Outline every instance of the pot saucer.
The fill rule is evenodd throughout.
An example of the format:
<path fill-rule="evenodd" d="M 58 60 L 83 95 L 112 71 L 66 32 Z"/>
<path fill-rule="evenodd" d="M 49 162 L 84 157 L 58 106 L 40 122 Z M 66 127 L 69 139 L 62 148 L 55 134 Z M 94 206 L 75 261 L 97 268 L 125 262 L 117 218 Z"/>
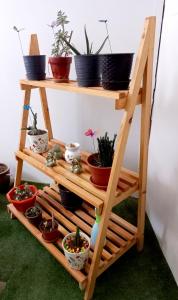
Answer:
<path fill-rule="evenodd" d="M 92 177 L 91 175 L 90 177 L 90 181 L 93 185 L 94 186 L 99 189 L 103 190 L 107 190 L 107 185 L 105 186 L 98 185 L 93 182 Z"/>

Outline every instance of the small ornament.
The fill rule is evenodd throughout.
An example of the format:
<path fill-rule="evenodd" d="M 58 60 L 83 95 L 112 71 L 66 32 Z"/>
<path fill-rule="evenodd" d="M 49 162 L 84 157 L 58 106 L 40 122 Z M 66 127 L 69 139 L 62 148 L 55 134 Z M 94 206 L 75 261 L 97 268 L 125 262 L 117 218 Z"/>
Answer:
<path fill-rule="evenodd" d="M 56 157 L 54 152 L 50 151 L 49 151 L 46 158 L 46 165 L 47 167 L 51 167 L 56 166 Z"/>
<path fill-rule="evenodd" d="M 69 144 L 68 144 L 64 147 L 66 148 L 65 155 L 65 159 L 68 163 L 72 164 L 72 160 L 75 159 L 73 158 L 80 159 L 80 152 L 79 147 L 80 149 L 80 144 L 78 143 L 71 143 Z"/>
<path fill-rule="evenodd" d="M 71 171 L 75 174 L 80 174 L 82 171 L 82 166 L 80 160 L 81 159 L 74 158 L 72 161 Z"/>
<path fill-rule="evenodd" d="M 56 159 L 58 160 L 62 158 L 63 158 L 63 154 L 61 149 L 59 145 L 55 144 L 57 145 L 54 145 L 52 149 L 49 151 L 54 152 Z"/>

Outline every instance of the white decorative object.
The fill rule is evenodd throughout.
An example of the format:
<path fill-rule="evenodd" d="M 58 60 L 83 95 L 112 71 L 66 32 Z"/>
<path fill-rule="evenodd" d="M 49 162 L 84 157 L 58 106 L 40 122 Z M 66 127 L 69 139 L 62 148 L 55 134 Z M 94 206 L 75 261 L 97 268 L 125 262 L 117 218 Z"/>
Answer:
<path fill-rule="evenodd" d="M 70 236 L 75 236 L 76 234 L 76 232 L 72 232 L 65 236 L 62 242 L 63 249 L 65 254 L 65 256 L 68 262 L 72 269 L 79 270 L 83 269 L 88 260 L 89 254 L 90 244 L 90 240 L 88 236 L 82 232 L 80 232 L 80 236 L 85 238 L 88 242 L 88 248 L 83 252 L 76 253 L 72 253 L 67 251 L 64 246 L 66 239 Z"/>
<path fill-rule="evenodd" d="M 33 152 L 38 153 L 43 153 L 47 151 L 48 149 L 48 132 L 43 133 L 45 134 L 37 135 L 32 135 L 28 134 L 29 144 L 30 142 L 30 148 Z"/>
<path fill-rule="evenodd" d="M 80 144 L 76 142 L 75 143 L 71 143 L 66 145 L 65 148 L 66 148 L 65 155 L 65 159 L 68 163 L 72 164 L 72 160 L 75 159 L 73 158 L 80 159 L 80 152 L 79 147 L 80 149 Z"/>

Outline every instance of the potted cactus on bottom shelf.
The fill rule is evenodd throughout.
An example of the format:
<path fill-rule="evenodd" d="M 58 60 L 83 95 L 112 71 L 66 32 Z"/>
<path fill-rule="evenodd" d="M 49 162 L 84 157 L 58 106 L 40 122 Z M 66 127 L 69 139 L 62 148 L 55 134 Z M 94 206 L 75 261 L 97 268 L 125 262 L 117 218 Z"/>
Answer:
<path fill-rule="evenodd" d="M 58 230 L 58 223 L 55 221 L 54 216 L 52 213 L 52 219 L 47 219 L 49 220 L 44 219 L 41 223 L 39 227 L 40 227 L 40 231 L 42 232 L 42 236 L 45 241 L 48 242 L 53 242 L 57 241 L 60 236 L 60 232 Z"/>
<path fill-rule="evenodd" d="M 28 182 L 17 187 L 12 188 L 6 195 L 8 201 L 13 204 L 16 208 L 18 210 L 24 213 L 28 208 L 34 205 L 36 198 L 37 192 L 38 192 L 37 188 L 33 185 L 28 185 Z"/>
<path fill-rule="evenodd" d="M 88 260 L 90 245 L 90 240 L 88 236 L 82 232 L 80 232 L 80 230 L 77 226 L 76 232 L 69 233 L 69 234 L 65 236 L 62 242 L 62 244 L 66 259 L 71 267 L 72 268 L 76 270 L 80 270 L 83 269 Z"/>
<path fill-rule="evenodd" d="M 28 220 L 29 222 L 38 227 L 42 220 L 42 208 L 41 210 L 40 206 L 36 206 L 38 205 L 30 207 L 25 211 L 25 216 Z"/>

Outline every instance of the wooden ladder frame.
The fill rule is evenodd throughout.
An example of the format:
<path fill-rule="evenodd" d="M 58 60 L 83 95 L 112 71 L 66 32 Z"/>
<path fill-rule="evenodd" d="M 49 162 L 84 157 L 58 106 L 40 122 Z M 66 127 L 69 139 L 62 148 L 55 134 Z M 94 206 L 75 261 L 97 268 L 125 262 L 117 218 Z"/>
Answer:
<path fill-rule="evenodd" d="M 101 219 L 100 228 L 95 247 L 91 265 L 89 272 L 84 298 L 84 300 L 88 300 L 92 299 L 102 250 L 103 248 L 107 229 L 113 205 L 113 201 L 117 186 L 118 181 L 120 174 L 129 133 L 137 100 L 139 96 L 140 87 L 142 87 L 141 120 L 140 154 L 139 173 L 139 188 L 137 232 L 137 247 L 139 251 L 143 249 L 144 235 L 145 211 L 147 172 L 148 146 L 149 140 L 150 118 L 152 82 L 153 51 L 154 47 L 155 25 L 156 21 L 156 17 L 149 17 L 145 19 L 144 31 L 142 35 L 139 50 L 137 56 L 134 70 L 127 99 L 127 103 L 119 132 L 118 133 L 118 140 L 116 148 L 109 182 L 106 194 L 106 197 L 101 215 Z M 52 130 L 45 88 L 39 87 L 41 102 L 46 129 L 48 130 L 49 140 L 53 138 Z M 36 55 L 40 53 L 38 44 L 37 35 L 31 35 L 31 38 L 29 54 Z M 15 186 L 20 185 L 23 164 L 23 160 L 17 157 L 17 168 L 15 180 Z M 24 105 L 29 105 L 30 102 L 31 90 L 30 86 L 25 88 Z M 27 127 L 29 110 L 23 110 L 21 128 Z M 19 150 L 23 150 L 25 146 L 26 136 L 26 131 L 21 131 L 19 147 Z"/>

